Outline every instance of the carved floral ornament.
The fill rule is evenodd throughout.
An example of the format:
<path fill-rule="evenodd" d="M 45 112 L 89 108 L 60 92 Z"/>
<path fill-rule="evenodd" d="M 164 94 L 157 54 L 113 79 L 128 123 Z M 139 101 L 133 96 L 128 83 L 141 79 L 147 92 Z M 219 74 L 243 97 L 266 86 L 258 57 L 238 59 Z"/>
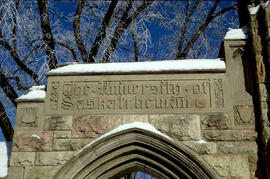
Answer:
<path fill-rule="evenodd" d="M 171 140 L 163 136 L 150 131 L 138 128 L 130 128 L 107 136 L 99 140 L 73 156 L 59 171 L 54 178 L 56 179 L 77 178 L 89 178 L 94 179 L 98 178 L 102 179 L 107 178 L 118 178 L 129 172 L 141 170 L 158 178 L 198 178 L 202 179 L 211 178 L 219 178 L 212 168 L 210 167 L 192 151 L 181 145 L 177 144 Z"/>

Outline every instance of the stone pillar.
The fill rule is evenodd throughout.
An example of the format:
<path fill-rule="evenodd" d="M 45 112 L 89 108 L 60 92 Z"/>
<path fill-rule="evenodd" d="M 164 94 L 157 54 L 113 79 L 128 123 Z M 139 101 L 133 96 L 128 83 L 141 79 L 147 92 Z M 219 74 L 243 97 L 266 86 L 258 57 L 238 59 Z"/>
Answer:
<path fill-rule="evenodd" d="M 258 11 L 254 14 L 250 14 L 248 23 L 249 35 L 248 49 L 251 53 L 250 65 L 245 67 L 247 70 L 252 72 L 252 78 L 246 76 L 246 80 L 253 79 L 253 102 L 255 107 L 256 129 L 258 133 L 258 137 L 257 141 L 258 145 L 258 163 L 256 175 L 260 178 L 270 178 L 270 137 L 269 108 L 269 76 L 270 72 L 269 67 L 269 53 L 270 53 L 268 45 L 269 43 L 269 26 L 270 22 L 269 17 L 270 9 L 269 4 L 262 4 L 263 2 L 259 0 L 250 3 L 249 9 L 256 6 L 254 5 L 258 5 L 259 7 Z M 241 19 L 247 17 L 241 16 L 239 13 Z"/>

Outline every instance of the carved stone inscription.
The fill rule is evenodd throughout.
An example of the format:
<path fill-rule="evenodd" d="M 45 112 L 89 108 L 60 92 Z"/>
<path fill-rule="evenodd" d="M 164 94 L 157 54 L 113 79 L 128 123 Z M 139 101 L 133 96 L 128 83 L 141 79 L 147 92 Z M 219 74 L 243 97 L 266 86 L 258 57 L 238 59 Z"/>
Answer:
<path fill-rule="evenodd" d="M 79 112 L 99 113 L 108 112 L 122 112 L 133 111 L 154 112 L 158 110 L 174 110 L 192 108 L 211 108 L 210 85 L 209 80 L 153 80 L 141 81 L 73 81 L 63 82 L 59 90 L 59 99 L 56 99 L 55 85 L 52 85 L 51 91 L 54 91 L 54 98 L 50 98 L 50 109 L 60 109 L 61 112 L 67 113 L 76 111 Z M 57 100 L 58 102 L 59 100 L 58 107 L 55 106 Z"/>

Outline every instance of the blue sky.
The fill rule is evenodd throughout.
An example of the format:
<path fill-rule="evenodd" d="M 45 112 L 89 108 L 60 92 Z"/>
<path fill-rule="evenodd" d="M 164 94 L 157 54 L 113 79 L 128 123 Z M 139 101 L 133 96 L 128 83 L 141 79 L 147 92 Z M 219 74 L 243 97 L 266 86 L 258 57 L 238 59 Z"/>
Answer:
<path fill-rule="evenodd" d="M 150 55 L 153 53 L 158 53 L 162 52 L 163 56 L 158 56 L 153 59 L 156 60 L 161 60 L 165 58 L 172 58 L 172 57 L 164 55 L 170 53 L 172 46 L 169 45 L 173 39 L 172 36 L 168 37 L 168 41 L 163 42 L 161 39 L 169 35 L 174 35 L 173 32 L 167 29 L 160 26 L 158 22 L 154 22 L 148 21 L 145 25 L 149 30 L 151 37 L 152 44 L 149 51 L 145 54 Z M 59 1 L 53 3 L 52 8 L 58 12 L 64 15 L 75 14 L 76 8 L 76 1 Z M 231 27 L 230 25 L 223 22 L 219 23 L 225 26 L 223 28 L 218 34 L 214 33 L 215 29 L 207 31 L 206 35 L 215 40 L 213 42 L 211 41 L 218 50 L 220 45 L 221 44 L 222 38 L 226 32 L 227 28 Z M 226 19 L 232 22 L 236 21 L 234 25 L 236 27 L 238 23 L 237 17 L 235 11 L 227 14 Z M 72 23 L 69 23 L 61 19 L 60 22 L 63 27 L 62 29 L 63 31 L 68 30 L 72 30 Z M 15 119 L 15 108 L 12 110 L 8 110 L 8 115 L 11 119 L 12 125 L 14 125 Z M 230 5 L 236 1 L 221 1 L 221 7 L 226 7 Z M 217 50 L 208 54 L 206 58 L 213 58 L 217 57 Z M 53 24 L 54 15 L 50 14 L 50 18 Z M 0 136 L 0 141 L 4 140 L 3 136 L 1 131 Z M 180 3 L 183 1 L 176 1 L 172 3 Z M 2 99 L 3 103 L 8 99 Z M 4 60 L 10 60 L 8 57 Z M 44 83 L 47 81 L 45 79 Z M 3 92 L 0 90 L 2 94 Z M 21 94 L 23 93 L 18 93 Z"/>

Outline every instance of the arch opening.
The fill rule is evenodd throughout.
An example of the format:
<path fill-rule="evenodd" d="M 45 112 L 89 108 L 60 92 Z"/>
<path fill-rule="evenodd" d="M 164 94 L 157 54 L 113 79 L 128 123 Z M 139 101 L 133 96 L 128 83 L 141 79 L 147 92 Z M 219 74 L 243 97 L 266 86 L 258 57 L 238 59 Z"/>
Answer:
<path fill-rule="evenodd" d="M 59 171 L 54 178 L 57 179 L 72 178 L 76 179 L 83 178 L 115 178 L 120 178 L 127 174 L 137 171 L 142 171 L 151 176 L 158 178 L 219 178 L 215 171 L 210 167 L 196 154 L 184 146 L 175 143 L 173 140 L 158 133 L 137 127 L 133 127 L 118 131 L 109 135 L 106 135 L 97 140 L 86 147 L 80 152 L 73 156 Z"/>

